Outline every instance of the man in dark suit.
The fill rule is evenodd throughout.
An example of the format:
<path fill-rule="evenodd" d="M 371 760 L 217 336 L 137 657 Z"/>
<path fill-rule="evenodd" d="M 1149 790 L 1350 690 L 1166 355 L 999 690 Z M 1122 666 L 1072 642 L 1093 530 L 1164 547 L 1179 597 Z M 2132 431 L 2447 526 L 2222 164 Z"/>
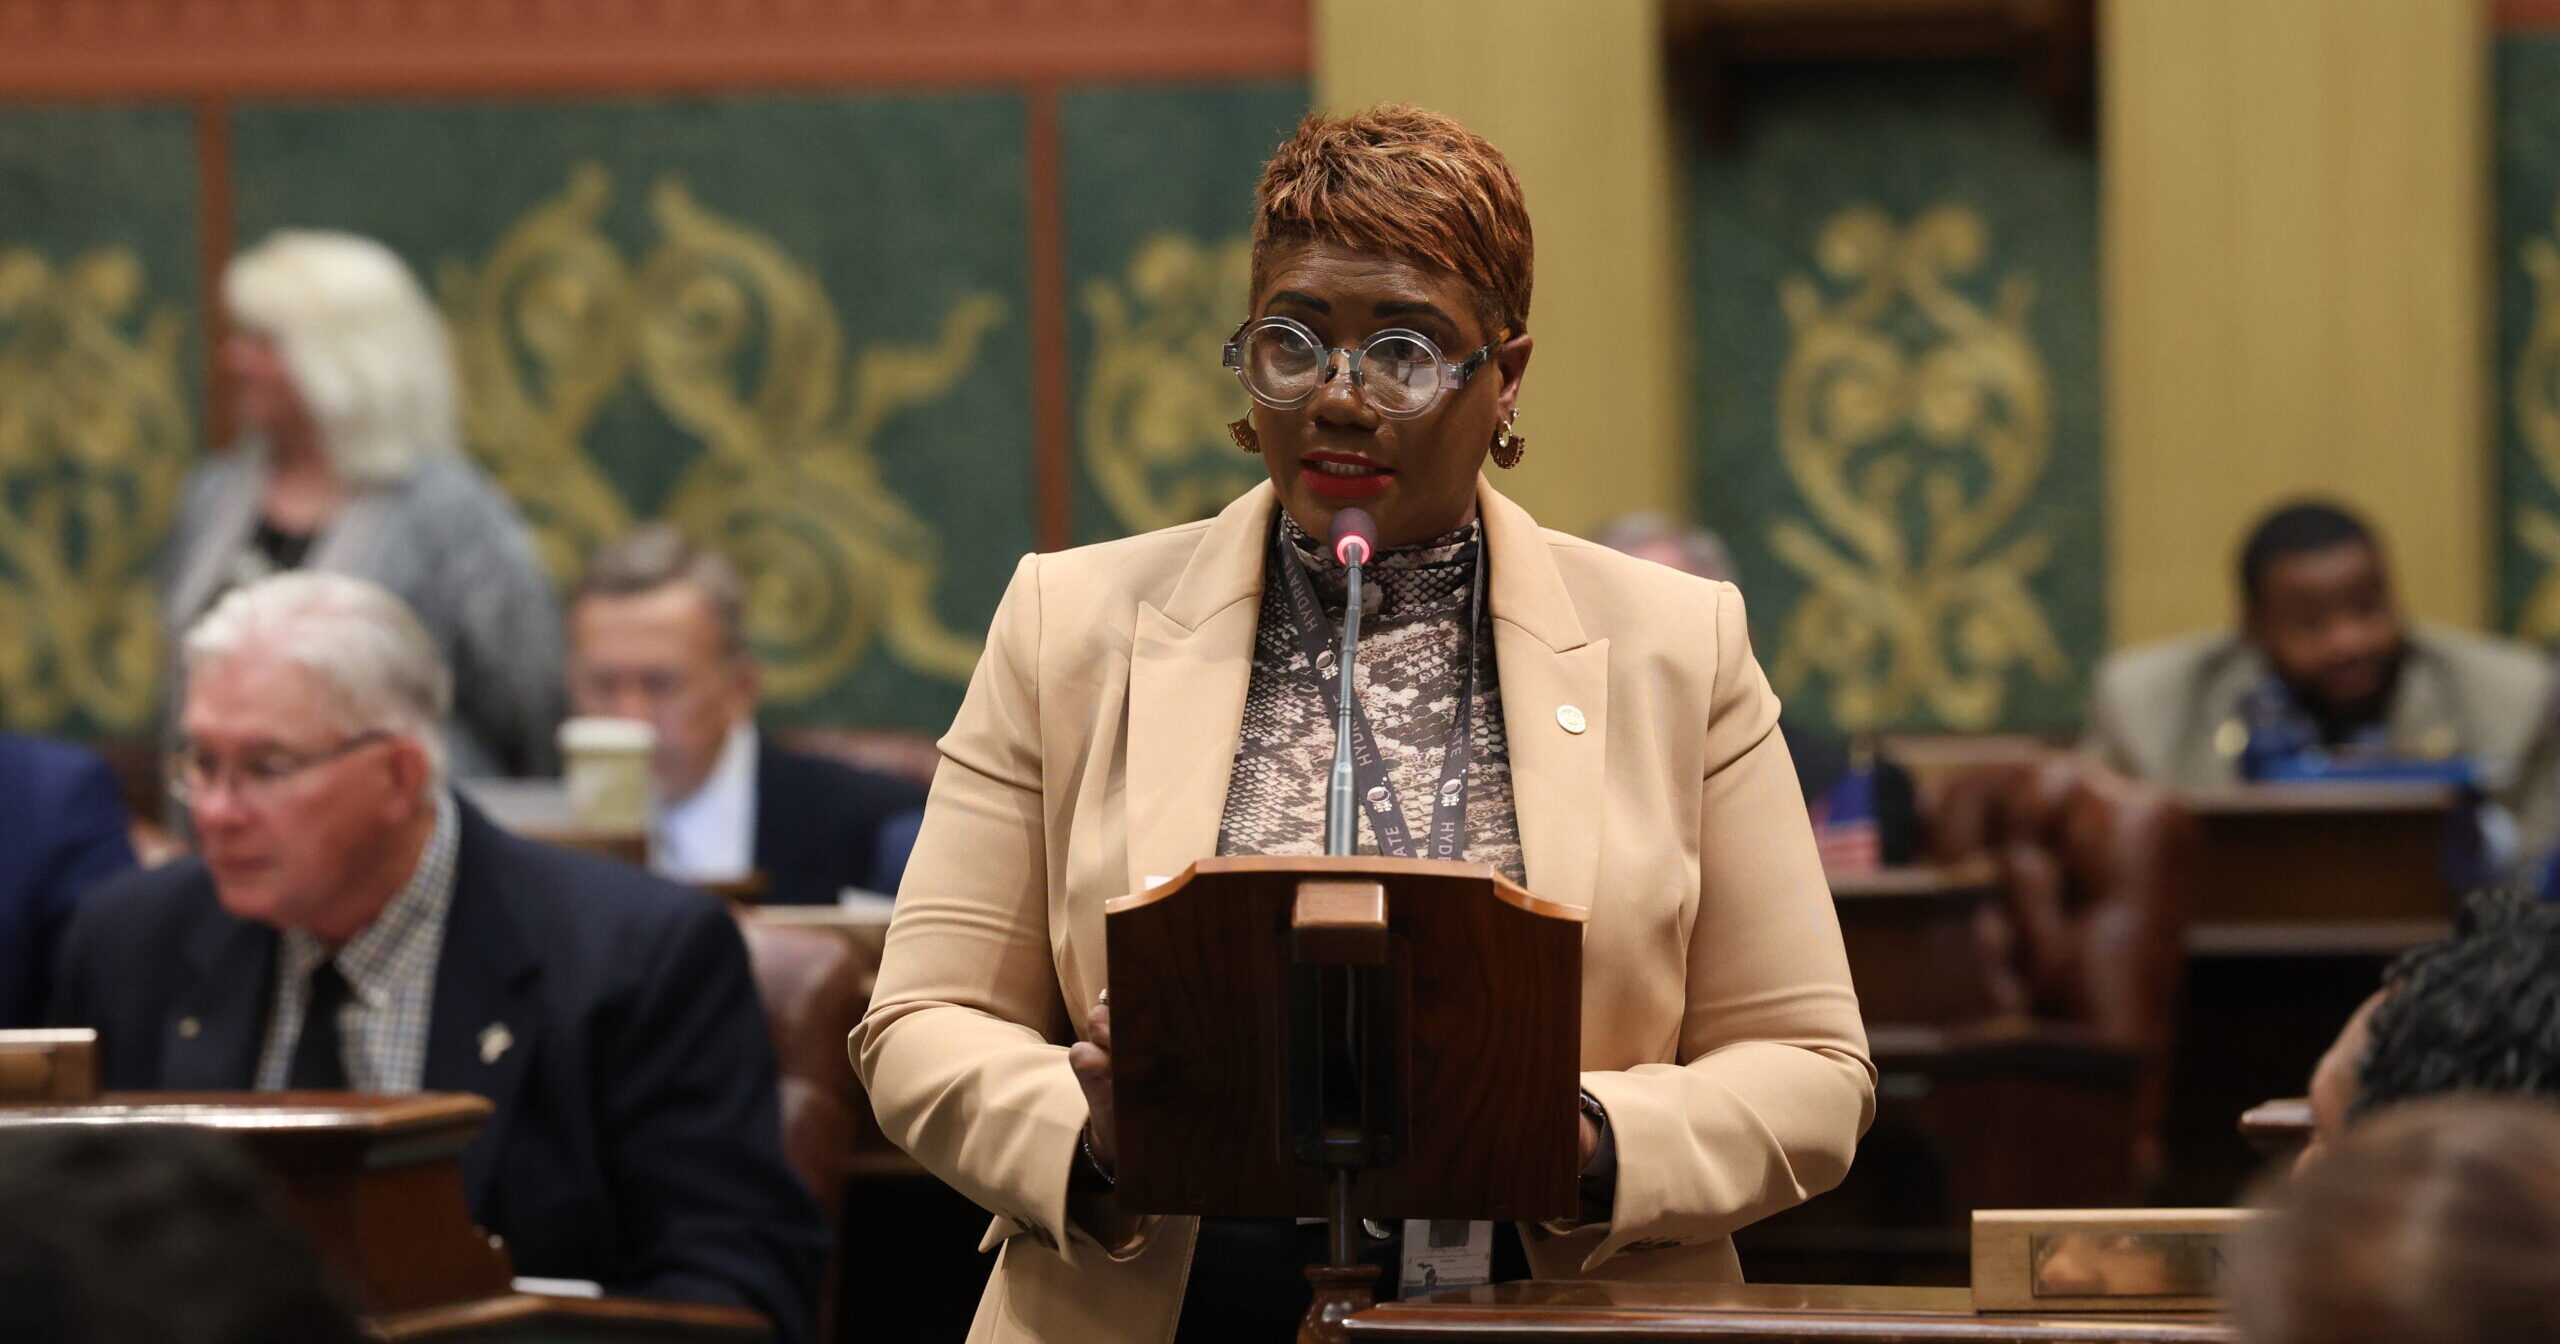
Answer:
<path fill-rule="evenodd" d="M 904 779 L 777 747 L 754 727 L 760 675 L 744 636 L 742 585 L 726 559 L 695 547 L 672 527 L 655 523 L 599 550 L 571 600 L 568 617 L 571 702 L 574 714 L 644 720 L 657 732 L 651 769 L 659 802 L 652 844 L 652 864 L 664 875 L 683 881 L 735 881 L 760 872 L 768 904 L 832 904 L 846 887 L 894 893 L 926 790 Z"/>
<path fill-rule="evenodd" d="M 451 685 L 422 628 L 387 591 L 346 576 L 294 572 L 235 589 L 186 638 L 183 737 L 170 773 L 201 838 L 202 856 L 109 883 L 85 900 L 65 940 L 50 1019 L 98 1028 L 109 1089 L 450 1090 L 489 1097 L 496 1114 L 463 1156 L 466 1195 L 477 1221 L 504 1239 L 520 1275 L 591 1280 L 618 1294 L 743 1305 L 768 1314 L 786 1342 L 809 1338 L 825 1239 L 816 1207 L 781 1155 L 776 1066 L 739 931 L 716 901 L 622 866 L 508 836 L 444 787 L 441 736 Z"/>
<path fill-rule="evenodd" d="M 126 809 L 114 775 L 96 755 L 70 744 L 0 733 L 0 1028 L 28 1027 L 40 1020 L 48 991 L 51 959 L 77 899 L 101 880 L 134 866 Z"/>

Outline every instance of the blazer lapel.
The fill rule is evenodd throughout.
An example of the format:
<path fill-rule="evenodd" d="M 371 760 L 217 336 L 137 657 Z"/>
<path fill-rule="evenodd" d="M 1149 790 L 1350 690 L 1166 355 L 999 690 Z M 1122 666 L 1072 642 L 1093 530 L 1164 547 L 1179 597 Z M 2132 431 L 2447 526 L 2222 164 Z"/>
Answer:
<path fill-rule="evenodd" d="M 209 877 L 205 879 L 207 913 L 189 942 L 187 981 L 171 1001 L 174 1010 L 166 1023 L 158 1088 L 191 1092 L 242 1090 L 255 1086 L 278 945 L 277 935 L 267 927 L 232 917 L 215 904 Z"/>
<path fill-rule="evenodd" d="M 185 630 L 206 608 L 223 585 L 234 559 L 255 529 L 264 473 L 266 452 L 262 444 L 246 443 L 234 448 L 218 470 L 225 472 L 209 503 L 201 532 L 197 535 L 191 553 L 179 558 L 177 573 L 169 589 L 164 614 L 171 631 Z"/>
<path fill-rule="evenodd" d="M 1278 502 L 1267 482 L 1232 503 L 1213 521 L 1164 605 L 1140 604 L 1134 631 L 1129 688 L 1126 826 L 1130 892 L 1142 891 L 1149 878 L 1173 877 L 1198 859 L 1214 854 L 1249 684 L 1262 583 L 1264 551 Z"/>
<path fill-rule="evenodd" d="M 494 1163 L 543 1024 L 533 989 L 539 968 L 508 911 L 509 878 L 503 859 L 504 848 L 517 842 L 501 833 L 469 804 L 458 800 L 461 827 L 453 896 L 436 974 L 423 1083 L 425 1090 L 474 1093 L 491 1100 L 496 1110 L 483 1134 L 464 1152 L 463 1171 L 467 1198 L 473 1208 L 485 1208 Z"/>
<path fill-rule="evenodd" d="M 1528 886 L 1540 896 L 1589 908 L 1596 894 L 1601 831 L 1606 822 L 1606 744 L 1609 736 L 1608 641 L 1588 641 L 1544 536 L 1529 515 L 1480 480 L 1479 502 L 1490 569 L 1490 602 L 1511 778 Z"/>

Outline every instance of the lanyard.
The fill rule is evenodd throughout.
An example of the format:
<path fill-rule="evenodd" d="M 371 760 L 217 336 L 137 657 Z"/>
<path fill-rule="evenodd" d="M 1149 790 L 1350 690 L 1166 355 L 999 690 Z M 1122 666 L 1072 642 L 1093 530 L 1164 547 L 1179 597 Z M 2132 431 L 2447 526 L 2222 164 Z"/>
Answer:
<path fill-rule="evenodd" d="M 1479 675 L 1477 635 L 1484 597 L 1485 575 L 1482 535 L 1478 537 L 1462 644 L 1466 673 L 1445 747 L 1441 776 L 1434 793 L 1428 858 L 1457 859 L 1463 847 L 1474 709 Z M 1284 572 L 1292 632 L 1331 720 L 1339 716 L 1338 652 L 1305 565 L 1281 528 L 1274 528 L 1275 561 Z M 1414 847 L 1398 792 L 1392 781 L 1354 688 L 1351 710 L 1354 771 L 1362 806 L 1382 856 L 1414 857 Z"/>

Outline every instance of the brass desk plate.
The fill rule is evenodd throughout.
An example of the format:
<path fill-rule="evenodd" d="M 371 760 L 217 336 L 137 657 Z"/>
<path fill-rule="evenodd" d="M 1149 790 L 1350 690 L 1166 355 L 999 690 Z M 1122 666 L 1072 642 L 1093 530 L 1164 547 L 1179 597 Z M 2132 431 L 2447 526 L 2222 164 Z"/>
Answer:
<path fill-rule="evenodd" d="M 2126 1312 L 2217 1311 L 2227 1237 L 2252 1216 L 2249 1211 L 2228 1209 L 2130 1209 L 2126 1210 L 1979 1210 L 1974 1214 L 1972 1244 L 1973 1299 L 1976 1310 Z"/>

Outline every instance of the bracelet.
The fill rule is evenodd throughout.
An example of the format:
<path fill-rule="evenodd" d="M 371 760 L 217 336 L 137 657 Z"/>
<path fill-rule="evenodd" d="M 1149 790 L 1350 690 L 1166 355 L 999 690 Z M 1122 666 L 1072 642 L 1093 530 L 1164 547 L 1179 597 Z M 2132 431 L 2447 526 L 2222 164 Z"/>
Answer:
<path fill-rule="evenodd" d="M 1092 1145 L 1092 1131 L 1089 1123 L 1080 1131 L 1079 1148 L 1087 1173 L 1108 1189 L 1116 1189 L 1116 1175 L 1101 1162 Z"/>

